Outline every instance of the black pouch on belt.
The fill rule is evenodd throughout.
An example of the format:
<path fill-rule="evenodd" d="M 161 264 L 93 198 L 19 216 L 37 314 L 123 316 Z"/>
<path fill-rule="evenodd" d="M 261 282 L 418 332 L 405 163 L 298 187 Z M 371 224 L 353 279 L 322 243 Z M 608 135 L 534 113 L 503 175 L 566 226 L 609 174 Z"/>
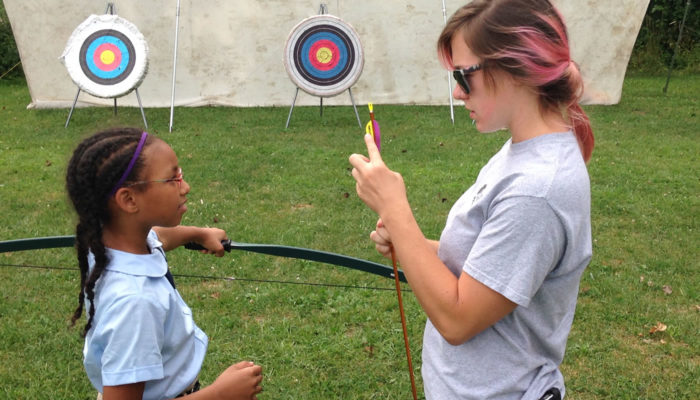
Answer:
<path fill-rule="evenodd" d="M 550 388 L 550 389 L 546 391 L 542 397 L 541 396 L 539 400 L 561 400 L 561 394 L 558 388 Z"/>
<path fill-rule="evenodd" d="M 191 394 L 200 390 L 200 383 L 198 378 L 193 384 L 182 393 L 180 395 L 176 396 L 176 398 L 185 397 L 183 396 L 187 395 Z"/>

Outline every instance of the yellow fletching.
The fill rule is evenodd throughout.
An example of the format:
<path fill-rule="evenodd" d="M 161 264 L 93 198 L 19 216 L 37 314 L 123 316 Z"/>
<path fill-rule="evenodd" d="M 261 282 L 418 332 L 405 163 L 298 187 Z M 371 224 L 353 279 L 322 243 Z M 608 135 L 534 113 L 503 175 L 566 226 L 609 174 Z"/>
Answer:
<path fill-rule="evenodd" d="M 371 135 L 374 139 L 374 132 L 373 125 L 372 121 L 369 121 L 366 125 L 365 130 L 366 128 L 366 133 Z"/>

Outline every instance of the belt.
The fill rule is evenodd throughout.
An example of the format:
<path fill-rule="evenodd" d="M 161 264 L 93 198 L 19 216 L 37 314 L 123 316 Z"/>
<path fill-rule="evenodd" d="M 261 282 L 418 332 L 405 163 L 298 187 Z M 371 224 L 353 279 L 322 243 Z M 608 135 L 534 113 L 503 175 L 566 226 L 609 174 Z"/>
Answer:
<path fill-rule="evenodd" d="M 194 382 L 180 394 L 175 398 L 179 398 L 184 396 L 191 394 L 200 390 L 200 383 L 198 379 Z M 103 394 L 98 392 L 96 399 L 97 400 L 101 400 L 103 399 L 102 395 Z"/>
<path fill-rule="evenodd" d="M 200 390 L 200 383 L 198 379 L 187 388 L 179 395 L 175 398 L 183 397 L 183 396 L 191 394 Z"/>

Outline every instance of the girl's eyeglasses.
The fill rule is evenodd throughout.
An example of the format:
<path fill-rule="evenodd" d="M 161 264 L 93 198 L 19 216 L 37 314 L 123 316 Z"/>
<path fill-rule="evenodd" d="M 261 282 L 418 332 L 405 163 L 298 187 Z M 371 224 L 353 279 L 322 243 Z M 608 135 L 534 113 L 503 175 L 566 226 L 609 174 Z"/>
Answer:
<path fill-rule="evenodd" d="M 177 182 L 179 188 L 184 178 L 183 177 L 182 168 L 179 168 L 177 173 L 175 177 L 173 178 L 157 180 L 144 181 L 140 181 L 131 183 L 124 185 L 124 187 L 129 187 L 142 184 L 154 183 L 158 183 Z"/>
<path fill-rule="evenodd" d="M 466 94 L 470 94 L 471 91 L 469 83 L 469 76 L 473 73 L 483 68 L 482 64 L 477 64 L 472 66 L 465 69 L 457 69 L 453 71 L 453 76 L 457 83 Z"/>

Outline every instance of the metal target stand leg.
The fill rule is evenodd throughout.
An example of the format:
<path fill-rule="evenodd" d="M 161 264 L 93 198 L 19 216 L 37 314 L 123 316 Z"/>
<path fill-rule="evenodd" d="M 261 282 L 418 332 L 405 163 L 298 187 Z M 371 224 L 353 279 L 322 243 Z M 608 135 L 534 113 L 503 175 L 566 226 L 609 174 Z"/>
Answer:
<path fill-rule="evenodd" d="M 144 128 L 148 129 L 148 126 L 144 110 L 142 106 L 141 99 L 137 88 L 135 88 L 134 91 L 138 101 L 140 110 L 144 124 Z M 67 128 L 69 124 L 74 110 L 80 93 L 82 89 L 79 88 L 76 94 L 74 101 L 70 110 L 64 128 Z M 114 115 L 117 116 L 117 98 L 114 98 Z"/>
<path fill-rule="evenodd" d="M 67 128 L 71 118 L 76 104 L 81 90 L 80 87 L 77 92 L 73 103 L 71 108 L 66 122 L 64 126 L 64 128 Z"/>
<path fill-rule="evenodd" d="M 294 107 L 295 103 L 299 90 L 299 88 L 297 87 L 294 95 L 293 100 L 288 116 L 285 127 L 286 130 L 288 128 L 291 117 Z"/>
<path fill-rule="evenodd" d="M 447 72 L 448 82 L 448 96 L 450 107 L 450 116 L 453 126 L 455 122 L 454 113 L 453 98 L 452 93 L 451 72 L 449 71 Z M 446 8 L 445 4 L 445 0 L 442 0 L 442 10 L 444 22 L 445 26 L 447 22 Z"/>
<path fill-rule="evenodd" d="M 358 123 L 359 127 L 362 128 L 362 124 L 355 104 L 354 99 L 352 95 L 351 88 L 348 88 L 348 92 L 351 100 Z"/>
<path fill-rule="evenodd" d="M 297 97 L 299 91 L 299 87 L 297 87 L 294 94 L 293 99 L 288 116 L 285 126 L 285 129 L 287 129 L 289 125 Z M 348 91 L 351 101 L 357 120 L 359 127 L 362 128 L 362 124 L 354 100 L 351 89 L 348 87 Z M 320 97 L 320 117 L 323 117 L 323 97 Z M 144 117 L 144 123 L 145 121 L 145 115 Z"/>
<path fill-rule="evenodd" d="M 142 106 L 141 99 L 138 90 L 138 88 L 135 88 L 134 91 L 138 101 L 141 113 L 145 128 L 148 129 L 148 125 L 146 119 L 143 107 Z M 116 105 L 116 97 L 115 99 L 115 107 Z"/>

